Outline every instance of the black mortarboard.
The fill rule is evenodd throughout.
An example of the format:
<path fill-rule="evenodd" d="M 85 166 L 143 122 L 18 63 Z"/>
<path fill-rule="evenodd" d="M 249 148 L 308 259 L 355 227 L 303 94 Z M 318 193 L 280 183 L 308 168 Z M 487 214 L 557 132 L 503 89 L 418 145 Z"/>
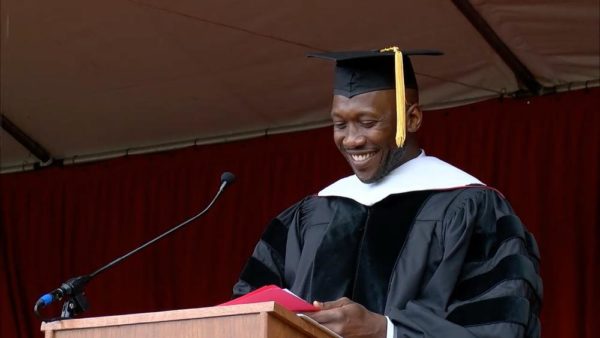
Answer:
<path fill-rule="evenodd" d="M 431 50 L 412 50 L 402 51 L 395 46 L 381 50 L 338 52 L 312 53 L 307 56 L 336 61 L 334 85 L 334 94 L 351 98 L 357 95 L 373 91 L 391 89 L 396 89 L 397 109 L 397 123 L 396 142 L 398 146 L 403 145 L 405 137 L 405 88 L 418 89 L 416 78 L 412 65 L 408 56 L 415 55 L 441 55 L 441 51 Z"/>

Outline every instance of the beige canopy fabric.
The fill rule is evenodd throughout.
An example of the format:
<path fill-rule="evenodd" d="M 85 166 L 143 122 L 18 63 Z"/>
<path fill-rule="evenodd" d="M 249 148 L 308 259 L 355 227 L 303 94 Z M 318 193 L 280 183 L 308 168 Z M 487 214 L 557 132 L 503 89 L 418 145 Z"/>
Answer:
<path fill-rule="evenodd" d="M 517 77 L 514 69 L 459 8 L 461 3 L 470 6 L 532 75 L 532 79 L 542 87 L 541 93 L 600 85 L 600 6 L 598 0 L 554 1 L 467 0 L 444 1 L 430 0 L 396 1 L 336 1 L 131 0 L 80 1 L 72 0 L 1 0 L 1 113 L 57 159 L 194 140 L 222 140 L 298 128 L 309 128 L 327 124 L 331 92 L 332 65 L 327 62 L 306 58 L 305 54 L 312 51 L 374 49 L 396 45 L 406 49 L 435 48 L 445 52 L 445 56 L 413 59 L 421 89 L 421 103 L 429 109 L 460 105 L 487 98 L 508 95 L 528 87 Z M 0 163 L 3 169 L 40 161 L 2 129 L 0 133 Z"/>

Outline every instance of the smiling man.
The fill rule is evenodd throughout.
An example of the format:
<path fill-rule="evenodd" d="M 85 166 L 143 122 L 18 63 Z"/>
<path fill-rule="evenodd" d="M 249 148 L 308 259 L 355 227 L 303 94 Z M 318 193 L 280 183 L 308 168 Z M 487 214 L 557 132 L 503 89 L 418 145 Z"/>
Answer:
<path fill-rule="evenodd" d="M 396 147 L 394 135 L 396 126 L 395 95 L 395 90 L 381 90 L 366 93 L 349 98 L 341 95 L 334 96 L 331 116 L 334 126 L 334 141 L 340 151 L 349 163 L 358 179 L 365 183 L 375 183 L 407 160 L 415 157 L 420 153 L 413 136 L 418 129 L 422 118 L 421 112 L 416 104 L 411 105 L 407 114 L 408 118 L 407 128 L 409 132 L 408 144 L 403 147 Z M 415 102 L 416 92 L 410 91 L 411 95 L 406 95 Z"/>
<path fill-rule="evenodd" d="M 538 274 L 539 254 L 534 240 L 517 217 L 504 197 L 472 176 L 434 157 L 428 156 L 419 148 L 416 137 L 423 115 L 418 105 L 418 88 L 408 53 L 392 52 L 369 51 L 314 54 L 313 56 L 336 61 L 332 114 L 334 142 L 353 170 L 354 175 L 342 179 L 325 188 L 316 196 L 307 197 L 282 213 L 270 223 L 234 287 L 234 296 L 242 295 L 260 286 L 274 284 L 287 288 L 306 300 L 313 301 L 321 310 L 309 316 L 345 337 L 540 337 L 539 312 L 542 295 L 542 283 Z M 411 54 L 432 54 L 422 51 Z"/>

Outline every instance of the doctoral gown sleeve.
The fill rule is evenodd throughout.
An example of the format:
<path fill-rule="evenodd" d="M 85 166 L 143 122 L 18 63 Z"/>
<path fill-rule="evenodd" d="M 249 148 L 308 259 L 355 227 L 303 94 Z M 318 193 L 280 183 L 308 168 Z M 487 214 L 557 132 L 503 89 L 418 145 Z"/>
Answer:
<path fill-rule="evenodd" d="M 419 284 L 420 291 L 417 296 L 397 306 L 390 304 L 386 312 L 394 324 L 396 337 L 540 337 L 539 313 L 542 296 L 542 283 L 538 273 L 539 252 L 533 238 L 502 196 L 490 189 L 474 188 L 458 192 L 448 204 L 443 198 L 428 207 L 443 211 L 438 219 L 425 217 L 422 222 L 417 222 L 412 226 L 425 228 L 428 222 L 432 224 L 430 236 L 431 240 L 427 245 L 425 263 Z M 409 257 L 399 265 L 408 264 L 418 258 Z M 403 283 L 402 275 L 397 275 L 393 283 Z M 421 229 L 416 228 L 411 233 L 418 234 Z M 419 245 L 418 241 L 413 241 L 413 245 Z M 402 286 L 395 288 L 401 290 Z"/>
<path fill-rule="evenodd" d="M 284 273 L 285 269 L 284 267 L 286 255 L 286 245 L 289 227 L 295 222 L 296 216 L 302 206 L 303 201 L 300 201 L 283 212 L 271 221 L 262 235 L 251 256 L 242 270 L 238 281 L 233 288 L 233 298 L 237 298 L 262 286 L 273 284 L 282 287 L 288 287 L 285 283 Z"/>

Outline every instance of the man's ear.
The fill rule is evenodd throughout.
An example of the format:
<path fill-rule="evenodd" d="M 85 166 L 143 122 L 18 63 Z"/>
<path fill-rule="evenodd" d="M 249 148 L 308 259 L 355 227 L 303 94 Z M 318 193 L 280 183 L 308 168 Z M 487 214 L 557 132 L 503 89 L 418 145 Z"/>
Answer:
<path fill-rule="evenodd" d="M 420 128 L 422 122 L 423 114 L 420 107 L 418 103 L 416 103 L 412 105 L 414 106 L 409 107 L 408 111 L 407 112 L 407 125 L 406 123 L 407 128 L 407 132 L 413 133 L 417 132 Z"/>

